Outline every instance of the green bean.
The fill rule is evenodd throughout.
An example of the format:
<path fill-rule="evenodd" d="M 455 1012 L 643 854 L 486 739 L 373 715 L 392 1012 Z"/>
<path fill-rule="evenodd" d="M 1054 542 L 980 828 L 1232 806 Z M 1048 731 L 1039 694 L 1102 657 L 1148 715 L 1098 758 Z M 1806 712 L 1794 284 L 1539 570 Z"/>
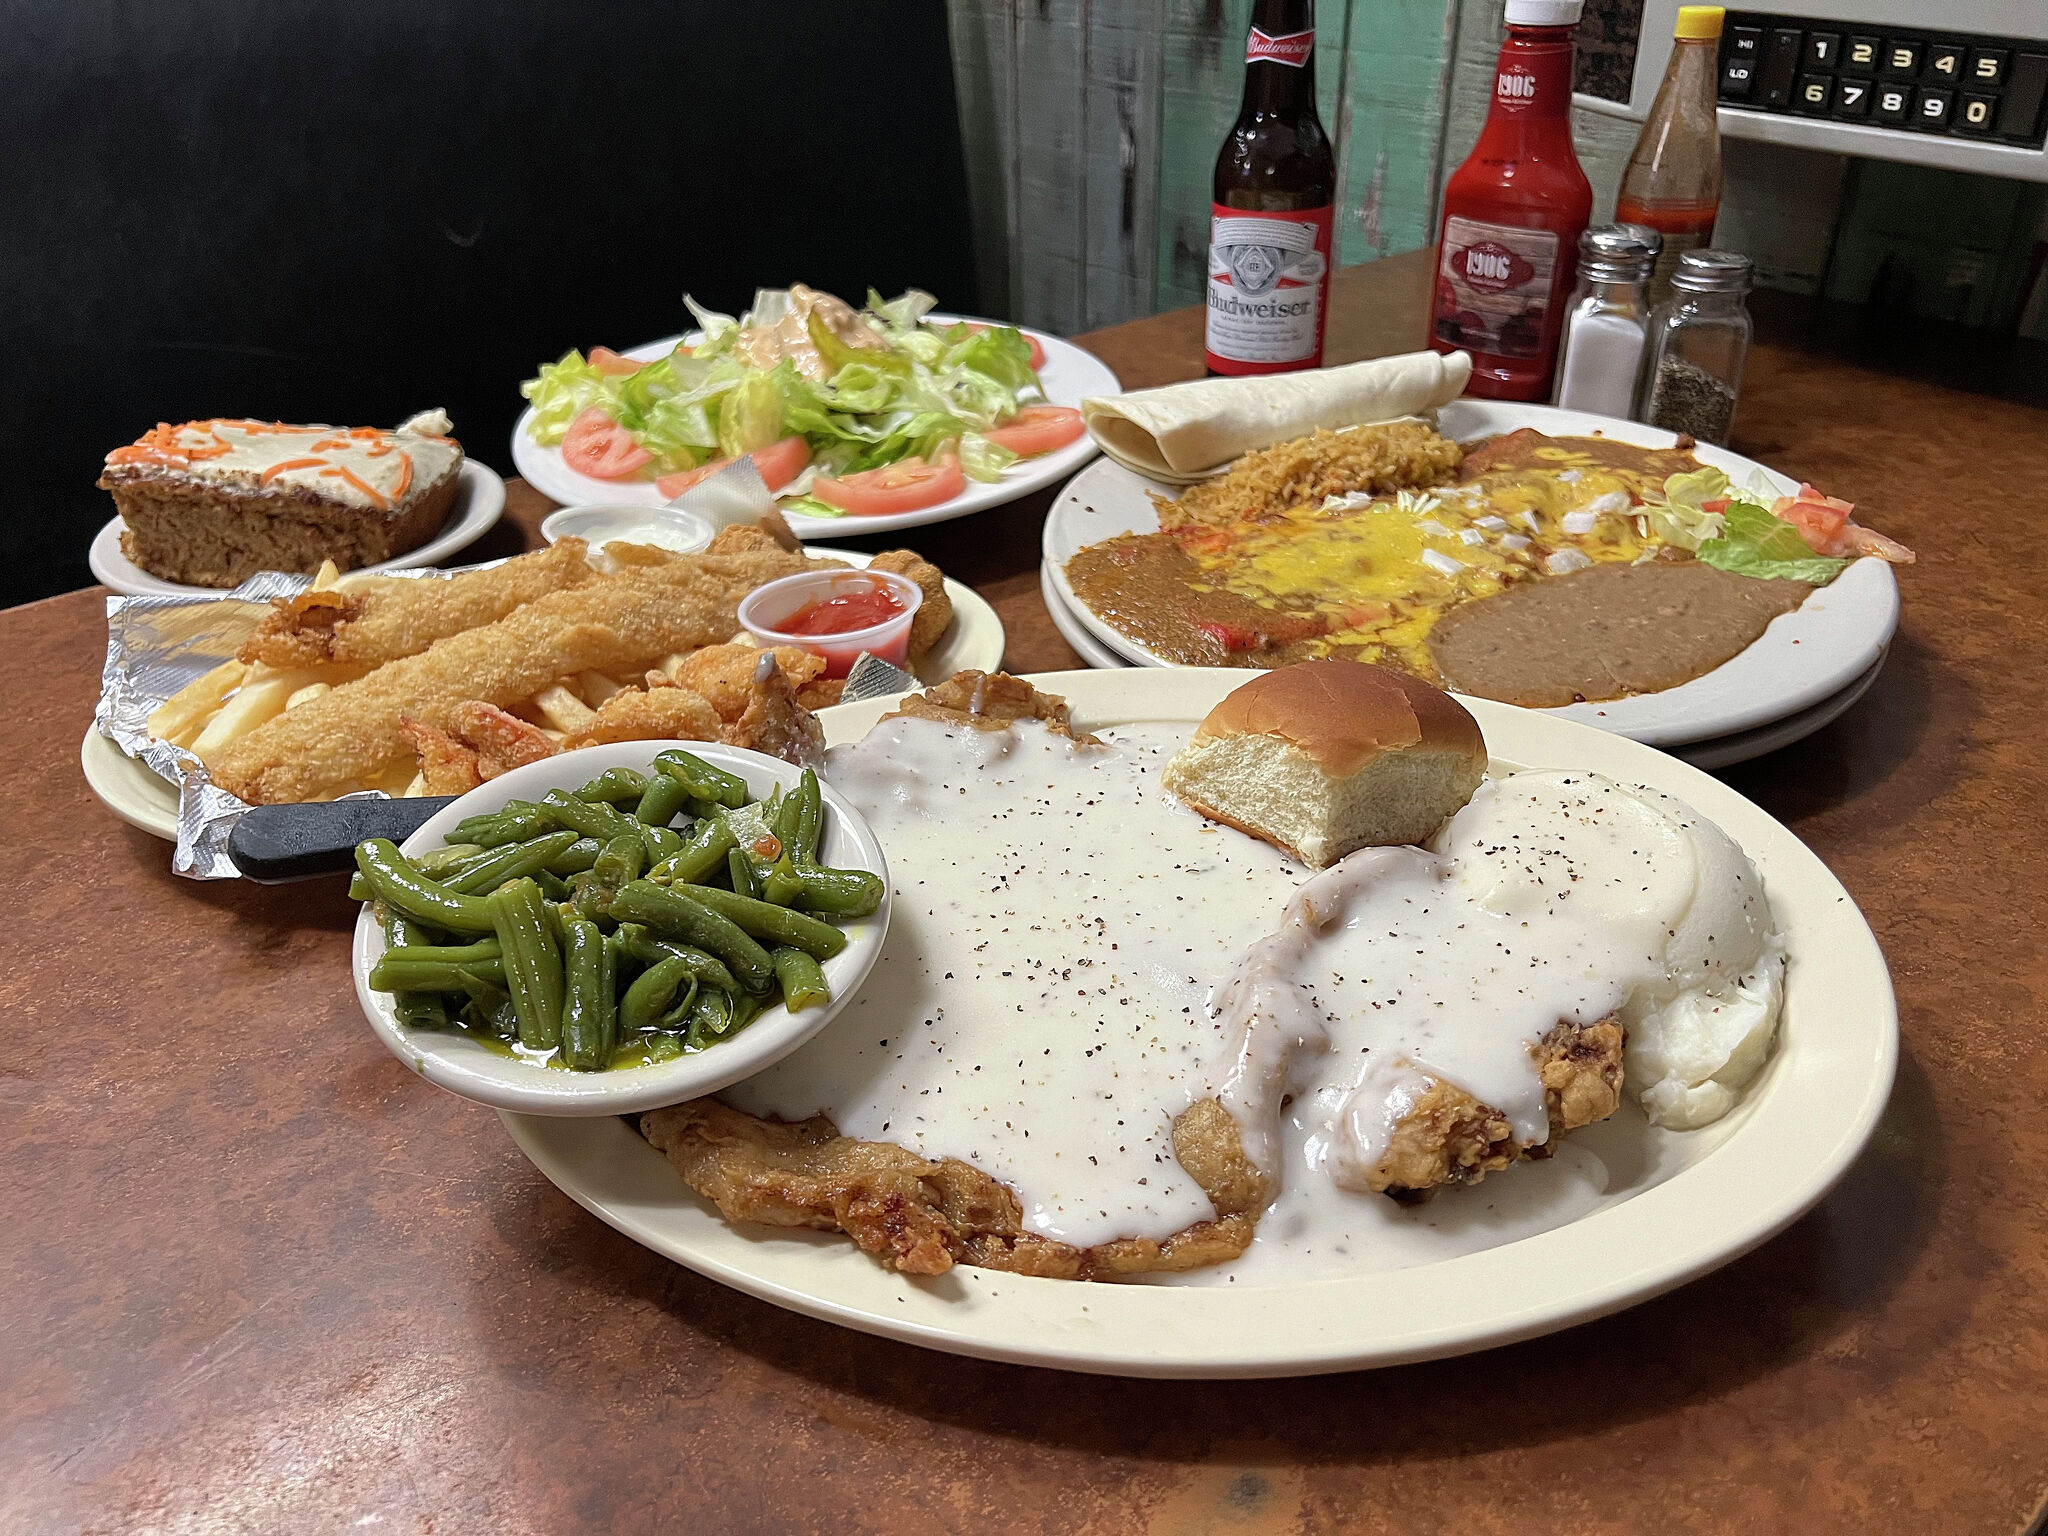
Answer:
<path fill-rule="evenodd" d="M 720 990 L 707 988 L 700 992 L 693 1004 L 684 1034 L 685 1048 L 701 1050 L 730 1031 L 735 1023 L 732 996 Z"/>
<path fill-rule="evenodd" d="M 358 870 L 351 874 L 347 892 L 349 900 L 366 903 L 375 899 L 375 891 Z"/>
<path fill-rule="evenodd" d="M 821 960 L 841 952 L 848 940 L 841 930 L 805 914 L 713 887 L 691 887 L 688 899 L 727 919 L 753 937 L 795 947 Z"/>
<path fill-rule="evenodd" d="M 647 865 L 647 848 L 637 828 L 629 828 L 607 841 L 592 870 L 596 882 L 614 891 L 640 876 Z"/>
<path fill-rule="evenodd" d="M 477 861 L 478 857 L 489 852 L 475 843 L 451 842 L 440 848 L 430 850 L 413 857 L 412 862 L 422 873 L 444 880 L 459 869 Z"/>
<path fill-rule="evenodd" d="M 498 961 L 502 955 L 502 947 L 495 935 L 479 939 L 467 945 L 440 945 L 427 942 L 410 940 L 402 944 L 394 943 L 383 958 L 425 963 L 443 963 L 457 966 L 487 961 Z"/>
<path fill-rule="evenodd" d="M 765 990 L 773 978 L 772 964 L 766 951 L 738 923 L 692 898 L 709 893 L 711 888 L 691 886 L 689 896 L 639 879 L 623 887 L 612 899 L 612 914 L 618 921 L 642 923 L 659 934 L 698 947 L 725 961 L 747 990 Z M 843 945 L 843 936 L 830 929 Z M 741 900 L 722 892 L 728 900 Z"/>
<path fill-rule="evenodd" d="M 515 1005 L 508 994 L 500 992 L 494 995 L 473 995 L 464 1008 L 464 1017 L 471 1022 L 472 1027 L 501 1040 L 509 1042 L 519 1039 Z"/>
<path fill-rule="evenodd" d="M 682 780 L 692 796 L 732 808 L 745 806 L 751 798 L 744 778 L 720 769 L 684 750 L 672 749 L 656 755 L 655 767 Z"/>
<path fill-rule="evenodd" d="M 369 839 L 356 848 L 357 867 L 380 900 L 400 915 L 450 932 L 480 934 L 492 931 L 492 922 L 481 898 L 454 892 L 416 872 L 389 839 Z"/>
<path fill-rule="evenodd" d="M 691 797 L 689 789 L 679 776 L 657 771 L 650 779 L 635 814 L 637 820 L 646 825 L 667 828 L 684 808 Z"/>
<path fill-rule="evenodd" d="M 759 889 L 747 856 L 736 846 L 728 854 L 728 870 L 732 888 L 736 893 L 755 899 L 759 899 Z"/>
<path fill-rule="evenodd" d="M 467 818 L 454 828 L 450 836 L 488 848 L 530 839 L 555 829 L 553 821 L 542 809 L 531 802 L 510 801 L 497 812 Z"/>
<path fill-rule="evenodd" d="M 760 894 L 762 898 L 778 906 L 799 905 L 806 889 L 802 873 L 792 861 L 786 844 L 783 854 L 770 867 L 761 880 Z"/>
<path fill-rule="evenodd" d="M 626 767 L 613 767 L 574 792 L 575 797 L 590 802 L 618 803 L 630 800 L 636 802 L 643 798 L 650 784 L 646 776 Z"/>
<path fill-rule="evenodd" d="M 629 826 L 628 819 L 608 803 L 600 801 L 587 801 L 565 791 L 551 789 L 539 802 L 541 809 L 550 816 L 556 825 L 573 830 L 581 835 L 608 841 Z"/>
<path fill-rule="evenodd" d="M 564 949 L 565 995 L 561 1027 L 563 1060 L 574 1071 L 601 1071 L 609 1064 L 616 1037 L 616 999 L 605 986 L 604 937 L 596 924 L 574 917 L 565 923 L 567 939 Z"/>
<path fill-rule="evenodd" d="M 795 904 L 808 911 L 825 913 L 835 917 L 857 917 L 869 915 L 878 908 L 885 893 L 884 881 L 869 871 L 835 869 L 806 866 L 798 870 L 804 889 Z"/>
<path fill-rule="evenodd" d="M 688 963 L 680 957 L 671 956 L 664 958 L 644 971 L 628 988 L 620 1008 L 621 1033 L 628 1035 L 643 1033 L 656 1027 L 679 991 L 692 979 Z"/>
<path fill-rule="evenodd" d="M 451 1024 L 445 1001 L 437 991 L 407 991 L 394 993 L 393 1010 L 399 1024 L 410 1029 L 444 1031 L 450 1028 Z"/>
<path fill-rule="evenodd" d="M 538 885 L 528 878 L 510 882 L 486 899 L 501 944 L 508 986 L 516 1014 L 520 1042 L 531 1050 L 548 1050 L 560 1045 L 565 982 L 561 953 Z"/>
<path fill-rule="evenodd" d="M 726 866 L 727 854 L 737 846 L 737 837 L 722 814 L 702 820 L 686 841 L 681 851 L 662 861 L 652 873 L 678 883 L 696 884 Z"/>
<path fill-rule="evenodd" d="M 772 963 L 787 1007 L 793 1013 L 826 1003 L 830 997 L 830 990 L 821 968 L 812 956 L 796 948 L 781 945 L 772 952 Z"/>
<path fill-rule="evenodd" d="M 642 824 L 639 829 L 639 834 L 647 850 L 649 864 L 657 863 L 681 851 L 685 845 L 682 836 L 668 827 Z"/>
<path fill-rule="evenodd" d="M 650 967 L 672 958 L 684 960 L 689 975 L 706 985 L 737 993 L 742 989 L 729 969 L 718 959 L 700 949 L 656 937 L 642 924 L 626 922 L 619 925 L 616 935 L 625 954 Z"/>
<path fill-rule="evenodd" d="M 605 844 L 596 838 L 580 837 L 546 866 L 547 871 L 561 878 L 592 869 Z"/>
<path fill-rule="evenodd" d="M 447 880 L 447 888 L 459 894 L 487 894 L 508 880 L 536 875 L 577 841 L 572 832 L 556 831 L 524 842 L 502 846 Z"/>
<path fill-rule="evenodd" d="M 823 822 L 823 805 L 821 788 L 815 773 L 807 767 L 803 772 L 794 799 L 798 807 L 794 839 L 785 838 L 785 849 L 797 864 L 816 863 Z"/>
<path fill-rule="evenodd" d="M 567 901 L 570 896 L 569 889 L 561 877 L 543 869 L 533 876 L 544 896 L 551 904 Z"/>
<path fill-rule="evenodd" d="M 464 963 L 414 959 L 403 949 L 386 952 L 372 969 L 369 980 L 372 989 L 385 992 L 471 992 L 504 990 L 506 979 L 502 960 L 495 956 Z"/>
<path fill-rule="evenodd" d="M 685 1047 L 684 1036 L 669 1030 L 642 1036 L 645 1059 L 649 1065 L 673 1059 L 683 1054 Z"/>
<path fill-rule="evenodd" d="M 609 918 L 613 888 L 605 885 L 593 874 L 575 887 L 570 897 L 569 906 L 576 917 L 593 922 Z"/>

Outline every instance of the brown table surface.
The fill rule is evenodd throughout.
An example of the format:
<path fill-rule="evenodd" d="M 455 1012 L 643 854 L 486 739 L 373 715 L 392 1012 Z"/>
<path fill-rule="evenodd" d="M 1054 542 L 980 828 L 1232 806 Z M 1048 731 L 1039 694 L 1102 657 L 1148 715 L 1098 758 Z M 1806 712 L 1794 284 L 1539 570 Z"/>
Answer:
<path fill-rule="evenodd" d="M 1794 828 L 1845 879 L 1892 959 L 1906 1037 L 1898 1087 L 1873 1147 L 1821 1207 L 1764 1248 L 1661 1300 L 1546 1339 L 1438 1364 L 1272 1384 L 1119 1381 L 958 1360 L 786 1314 L 654 1257 L 585 1214 L 523 1161 L 490 1113 L 430 1088 L 387 1055 L 362 1024 L 346 976 L 350 908 L 337 881 L 282 890 L 175 880 L 162 845 L 94 804 L 76 766 L 104 644 L 98 590 L 0 612 L 9 885 L 25 898 L 0 974 L 16 1049 L 1 1078 L 0 1527 L 10 1531 L 1137 1530 L 1172 1532 L 2016 1531 L 2030 1523 L 2048 1480 L 2048 1219 L 2040 1193 L 2048 1145 L 2041 885 L 2048 863 L 2042 540 L 2048 414 L 1839 359 L 1794 315 L 1754 351 L 1737 448 L 1854 500 L 1923 555 L 1903 576 L 1906 620 L 1872 694 L 1823 733 L 1725 776 Z M 1017 670 L 1072 665 L 1036 597 L 1038 501 L 913 534 L 910 540 L 998 602 Z M 1334 362 L 1415 344 L 1427 257 L 1397 259 L 1342 275 L 1329 348 Z M 1083 338 L 1133 386 L 1197 371 L 1199 316 L 1184 311 Z M 544 505 L 515 487 L 520 524 Z"/>

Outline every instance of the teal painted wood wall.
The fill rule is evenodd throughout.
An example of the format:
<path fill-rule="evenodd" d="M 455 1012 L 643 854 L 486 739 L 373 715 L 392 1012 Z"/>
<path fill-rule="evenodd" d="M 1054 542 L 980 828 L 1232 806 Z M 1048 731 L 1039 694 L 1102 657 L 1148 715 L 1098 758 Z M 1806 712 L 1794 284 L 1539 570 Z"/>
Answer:
<path fill-rule="evenodd" d="M 976 252 L 984 303 L 1025 322 L 1068 334 L 1200 300 L 1213 162 L 1239 102 L 1251 0 L 952 0 L 951 30 L 976 224 Z M 1319 110 L 1340 159 L 1336 259 L 1350 265 L 1419 247 L 1431 240 L 1440 178 L 1458 0 L 1322 0 L 1317 13 Z"/>

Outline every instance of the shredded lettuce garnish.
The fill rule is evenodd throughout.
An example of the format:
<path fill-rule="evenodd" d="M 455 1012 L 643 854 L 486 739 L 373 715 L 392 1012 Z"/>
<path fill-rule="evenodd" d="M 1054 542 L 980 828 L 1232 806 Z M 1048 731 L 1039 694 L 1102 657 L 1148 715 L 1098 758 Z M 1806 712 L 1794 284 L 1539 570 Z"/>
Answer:
<path fill-rule="evenodd" d="M 1769 511 L 1779 492 L 1769 482 L 1753 478 L 1753 488 L 1737 489 L 1723 471 L 1711 465 L 1667 478 L 1661 500 L 1648 501 L 1640 511 L 1654 534 L 1665 543 L 1693 551 L 1702 562 L 1733 573 L 1760 578 L 1798 580 L 1821 586 L 1831 582 L 1851 561 L 1814 554 L 1797 528 Z M 1723 502 L 1723 509 L 1709 512 L 1703 503 Z"/>
<path fill-rule="evenodd" d="M 786 359 L 769 368 L 752 367 L 732 351 L 745 326 L 771 323 L 789 312 L 788 290 L 760 290 L 748 314 L 737 318 L 684 299 L 703 336 L 629 375 L 606 375 L 572 350 L 521 386 L 534 411 L 532 438 L 543 446 L 559 446 L 576 417 L 595 405 L 618 422 L 654 457 L 648 475 L 666 474 L 748 451 L 793 434 L 805 437 L 813 455 L 813 475 L 844 475 L 953 449 L 971 480 L 995 481 L 1018 456 L 981 435 L 1044 394 L 1030 363 L 1030 344 L 1012 327 L 931 324 L 932 295 L 913 290 L 889 301 L 870 291 L 860 319 L 885 345 L 875 348 L 850 346 L 812 314 L 807 328 L 810 340 L 831 371 L 824 381 L 808 378 Z M 785 504 L 811 515 L 839 515 L 835 509 L 808 503 L 808 478 L 785 491 Z"/>

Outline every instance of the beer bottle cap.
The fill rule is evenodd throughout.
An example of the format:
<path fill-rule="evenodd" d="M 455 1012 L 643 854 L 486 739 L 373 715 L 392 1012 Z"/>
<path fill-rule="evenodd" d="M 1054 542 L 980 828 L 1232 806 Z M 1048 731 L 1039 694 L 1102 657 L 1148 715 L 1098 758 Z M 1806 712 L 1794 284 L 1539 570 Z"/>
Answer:
<path fill-rule="evenodd" d="M 1677 39 L 1695 40 L 1714 39 L 1721 37 L 1726 12 L 1722 6 L 1684 5 L 1678 9 L 1674 35 Z"/>
<path fill-rule="evenodd" d="M 1508 26 L 1574 26 L 1579 22 L 1584 0 L 1506 0 L 1504 19 Z"/>

